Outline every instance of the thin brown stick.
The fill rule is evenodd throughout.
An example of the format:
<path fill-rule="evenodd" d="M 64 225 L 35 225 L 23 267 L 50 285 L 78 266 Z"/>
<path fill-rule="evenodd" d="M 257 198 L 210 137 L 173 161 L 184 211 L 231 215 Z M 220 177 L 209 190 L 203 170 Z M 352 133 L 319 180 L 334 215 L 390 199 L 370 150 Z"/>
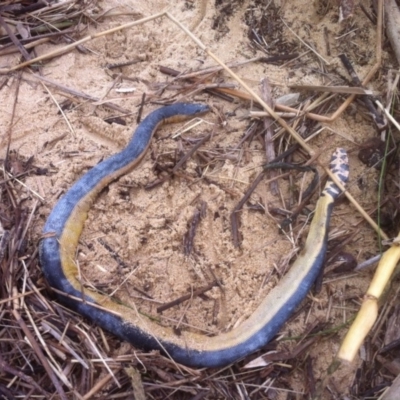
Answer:
<path fill-rule="evenodd" d="M 29 54 L 19 40 L 12 31 L 1 15 L 0 16 L 0 26 L 2 26 L 6 31 L 9 37 L 21 53 L 25 60 L 29 61 L 31 58 L 30 54 Z"/>
<path fill-rule="evenodd" d="M 0 242 L 0 263 L 3 261 L 4 255 L 6 251 L 6 249 L 11 238 L 10 231 L 6 230 L 3 230 L 3 229 L 0 224 L 1 237 Z M 0 305 L 2 302 L 6 302 L 9 300 L 7 299 L 5 300 L 0 300 Z"/>
<path fill-rule="evenodd" d="M 291 60 L 297 56 L 297 54 L 293 54 L 291 55 L 281 55 L 269 57 L 261 56 L 255 57 L 247 60 L 232 62 L 228 62 L 227 65 L 231 68 L 237 68 L 246 65 L 250 63 L 258 62 L 269 63 L 274 63 L 278 61 L 287 60 Z M 188 73 L 179 75 L 179 79 L 187 79 L 197 77 L 200 75 L 215 73 L 223 70 L 224 69 L 220 64 L 215 66 L 209 67 L 201 69 Z"/>
<path fill-rule="evenodd" d="M 5 136 L 4 141 L 7 140 L 7 149 L 6 158 L 3 170 L 5 176 L 6 174 L 6 170 L 5 166 L 7 166 L 8 162 L 9 151 L 11 143 L 12 129 L 12 128 L 14 124 L 15 113 L 18 101 L 19 91 L 20 90 L 21 74 L 19 73 L 17 77 L 17 80 L 15 90 L 15 95 L 13 100 L 13 104 L 10 122 L 7 129 L 6 134 L 6 138 Z"/>
<path fill-rule="evenodd" d="M 211 88 L 209 84 L 205 86 L 200 87 L 199 86 L 194 90 L 198 91 L 203 90 L 208 93 L 221 98 L 227 101 L 232 102 L 235 100 L 231 97 L 225 94 L 220 90 L 222 89 L 219 84 L 218 86 L 217 84 L 216 89 Z M 204 81 L 206 79 L 190 78 L 183 78 L 180 76 L 180 72 L 171 68 L 163 66 L 160 66 L 160 72 L 181 79 L 186 79 L 190 82 L 193 82 L 194 84 L 199 83 Z M 185 96 L 189 96 L 188 94 Z"/>
<path fill-rule="evenodd" d="M 210 290 L 214 287 L 218 285 L 217 281 L 212 282 L 206 286 L 193 291 L 193 292 L 186 295 L 184 295 L 172 301 L 161 306 L 157 307 L 157 313 L 161 313 L 166 310 L 180 304 L 185 301 L 197 296 L 201 295 Z"/>
<path fill-rule="evenodd" d="M 274 134 L 272 127 L 274 122 L 272 118 L 268 117 L 263 118 L 264 131 L 264 135 L 266 159 L 266 163 L 268 163 L 275 159 L 276 157 L 273 138 Z M 261 86 L 262 96 L 266 103 L 272 108 L 274 107 L 272 96 L 271 89 L 268 79 L 264 78 L 261 82 Z M 270 183 L 270 190 L 272 194 L 277 195 L 278 191 L 278 181 L 274 181 Z M 277 171 L 271 170 L 267 172 L 267 178 L 272 178 L 277 175 Z"/>
<path fill-rule="evenodd" d="M 207 205 L 205 201 L 201 201 L 199 209 L 196 209 L 192 218 L 189 229 L 188 230 L 184 236 L 184 253 L 187 257 L 192 252 L 194 245 L 194 238 L 196 234 L 196 231 L 202 217 L 204 217 L 206 213 L 206 209 Z"/>
<path fill-rule="evenodd" d="M 84 400 L 88 400 L 93 399 L 95 394 L 101 390 L 109 381 L 113 379 L 113 375 L 112 374 L 108 374 L 103 377 L 104 378 L 99 379 L 95 385 L 86 393 L 83 397 Z"/>
<path fill-rule="evenodd" d="M 143 92 L 141 98 L 141 100 L 136 121 L 138 125 L 141 121 L 143 110 L 145 104 L 146 98 L 146 94 L 147 93 Z"/>
<path fill-rule="evenodd" d="M 5 74 L 28 66 L 42 61 L 47 60 L 66 53 L 87 42 L 91 40 L 135 26 L 155 19 L 164 16 L 166 12 L 161 12 L 151 16 L 135 21 L 104 31 L 91 35 L 89 35 L 71 44 L 61 48 L 57 49 L 25 62 L 19 64 L 10 68 L 4 68 L 0 69 L 0 74 Z"/>
<path fill-rule="evenodd" d="M 68 93 L 72 95 L 96 102 L 101 100 L 98 98 L 76 90 L 63 85 L 48 78 L 36 74 L 32 74 L 32 76 L 41 81 L 43 81 L 56 88 L 63 92 Z M 102 105 L 124 114 L 130 114 L 132 110 L 128 110 L 110 102 L 103 102 Z"/>
<path fill-rule="evenodd" d="M 307 85 L 289 85 L 289 88 L 296 90 L 309 90 L 315 92 L 324 92 L 344 94 L 368 95 L 372 95 L 375 93 L 369 89 L 365 89 L 361 87 L 341 86 L 329 86 Z M 361 85 L 361 81 L 359 84 Z"/>

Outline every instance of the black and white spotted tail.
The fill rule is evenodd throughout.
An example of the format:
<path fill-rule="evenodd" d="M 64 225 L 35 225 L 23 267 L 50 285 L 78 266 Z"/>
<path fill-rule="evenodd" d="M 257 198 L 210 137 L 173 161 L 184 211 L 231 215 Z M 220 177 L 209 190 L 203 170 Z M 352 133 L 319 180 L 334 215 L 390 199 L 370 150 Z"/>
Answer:
<path fill-rule="evenodd" d="M 347 183 L 349 176 L 349 162 L 346 150 L 342 148 L 337 148 L 333 154 L 330 162 L 329 167 L 331 171 L 336 177 L 340 183 L 344 185 Z M 341 191 L 337 185 L 329 178 L 327 182 L 323 192 L 324 192 L 330 195 L 335 199 L 339 195 Z"/>

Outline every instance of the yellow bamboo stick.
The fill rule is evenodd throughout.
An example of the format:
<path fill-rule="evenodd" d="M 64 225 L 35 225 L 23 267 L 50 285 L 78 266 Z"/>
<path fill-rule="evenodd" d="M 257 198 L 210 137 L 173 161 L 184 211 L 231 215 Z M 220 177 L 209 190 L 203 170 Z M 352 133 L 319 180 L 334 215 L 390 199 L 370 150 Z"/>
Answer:
<path fill-rule="evenodd" d="M 337 355 L 338 359 L 349 362 L 353 361 L 366 336 L 367 336 L 376 320 L 378 315 L 378 303 L 400 259 L 400 232 L 392 245 L 383 255 L 379 263 L 356 318 L 351 326 L 344 339 Z"/>

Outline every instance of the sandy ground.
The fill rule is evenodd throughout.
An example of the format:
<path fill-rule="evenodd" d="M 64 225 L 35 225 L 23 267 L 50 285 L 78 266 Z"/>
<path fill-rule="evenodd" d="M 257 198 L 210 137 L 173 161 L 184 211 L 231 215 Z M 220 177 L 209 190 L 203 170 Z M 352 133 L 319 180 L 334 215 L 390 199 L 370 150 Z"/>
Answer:
<path fill-rule="evenodd" d="M 295 230 L 284 236 L 278 230 L 279 217 L 259 210 L 278 208 L 290 209 L 294 205 L 288 189 L 301 190 L 303 175 L 294 173 L 292 181 L 280 181 L 280 195 L 271 194 L 268 184 L 262 183 L 251 197 L 251 203 L 260 207 L 252 210 L 248 205 L 241 214 L 242 245 L 235 249 L 231 237 L 230 214 L 266 160 L 262 140 L 255 139 L 243 146 L 240 142 L 249 126 L 249 120 L 241 118 L 252 106 L 247 101 L 231 103 L 199 93 L 186 95 L 166 90 L 162 97 L 205 102 L 213 109 L 200 124 L 174 139 L 182 125 L 170 125 L 160 130 L 139 167 L 109 186 L 100 196 L 91 210 L 81 241 L 77 257 L 86 283 L 95 286 L 129 304 L 134 301 L 142 312 L 156 316 L 156 306 L 210 283 L 216 277 L 223 282 L 224 291 L 214 288 L 206 294 L 163 313 L 162 323 L 173 324 L 179 321 L 201 332 L 217 332 L 230 329 L 248 316 L 284 272 L 289 257 L 295 257 L 307 234 L 306 216 L 301 216 Z M 127 126 L 106 123 L 104 119 L 122 114 L 104 106 L 63 94 L 50 86 L 45 87 L 27 72 L 23 74 L 10 147 L 23 158 L 34 157 L 34 165 L 49 169 L 45 175 L 28 177 L 27 187 L 43 196 L 31 239 L 37 240 L 46 217 L 59 197 L 86 171 L 103 159 L 122 149 L 131 137 L 143 92 L 149 100 L 159 99 L 157 89 L 170 78 L 158 72 L 161 64 L 184 72 L 216 64 L 167 17 L 87 42 L 85 54 L 76 50 L 44 64 L 40 73 L 53 81 L 104 100 L 109 100 L 132 113 L 122 116 Z M 190 28 L 207 47 L 225 62 L 244 60 L 257 56 L 293 52 L 301 54 L 300 58 L 284 66 L 261 63 L 251 63 L 235 70 L 257 92 L 262 78 L 269 77 L 275 99 L 294 90 L 288 86 L 296 84 L 328 85 L 345 84 L 340 77 L 348 77 L 336 56 L 344 52 L 353 61 L 358 75 L 364 77 L 374 63 L 375 32 L 373 26 L 359 9 L 351 23 L 339 25 L 336 7 L 303 0 L 284 2 L 278 18 L 272 17 L 264 2 L 247 0 L 230 2 L 150 1 L 119 1 L 99 2 L 97 12 L 108 10 L 121 11 L 121 15 L 107 18 L 90 32 L 96 32 L 120 25 L 140 16 L 148 16 L 167 8 L 180 21 Z M 308 299 L 302 310 L 281 330 L 284 337 L 300 335 L 318 321 L 332 327 L 341 325 L 354 313 L 371 276 L 371 271 L 362 274 L 326 275 L 321 293 Z M 322 130 L 309 144 L 320 153 L 319 163 L 326 165 L 333 150 L 338 146 L 350 149 L 376 134 L 371 120 L 353 105 L 333 123 L 318 125 Z M 376 252 L 376 235 L 345 200 L 335 208 L 331 232 L 338 235 L 358 231 L 347 248 L 360 262 Z M 350 154 L 351 176 L 349 190 L 361 204 L 370 207 L 376 196 L 376 171 L 366 171 L 354 153 Z M 208 133 L 213 134 L 196 156 L 187 162 L 181 174 L 149 191 L 144 187 L 158 178 L 154 165 L 168 167 L 199 138 Z M 318 341 L 310 349 L 316 379 L 327 368 L 337 350 L 345 329 Z M 252 44 L 246 22 L 259 20 L 264 15 L 269 25 L 266 34 L 267 54 Z M 12 78 L 0 93 L 0 123 L 2 133 L 8 127 L 15 88 Z M 206 207 L 194 240 L 194 250 L 189 257 L 183 254 L 183 240 L 195 211 Z M 286 398 L 287 390 L 301 392 L 305 385 L 303 373 L 294 371 L 289 382 L 276 384 L 281 387 L 280 398 Z M 345 392 L 354 378 L 353 374 L 346 371 L 333 377 L 333 385 Z M 109 70 L 104 65 L 139 59 L 137 64 Z M 316 50 L 325 61 L 321 60 L 298 41 L 294 33 Z M 58 47 L 52 43 L 36 48 L 39 55 Z M 301 121 L 296 128 L 302 135 L 309 129 L 306 121 Z M 69 99 L 71 103 L 62 116 L 57 106 Z M 158 107 L 154 104 L 145 104 L 144 115 Z M 235 84 L 228 76 L 221 74 L 215 78 Z M 123 262 L 116 261 L 109 249 L 117 253 Z M 6 149 L 4 137 L 0 151 L 3 158 Z M 137 288 L 153 298 L 147 302 Z M 126 78 L 116 82 L 114 74 L 121 74 Z M 36 200 L 35 195 L 27 190 L 27 199 Z M 117 91 L 121 89 L 133 89 L 125 94 Z M 290 347 L 289 342 L 282 342 L 281 348 Z M 200 175 L 198 170 L 199 162 L 203 167 Z M 212 161 L 206 167 L 205 157 Z M 375 91 L 385 88 L 371 86 Z M 315 196 L 308 208 L 315 204 Z"/>

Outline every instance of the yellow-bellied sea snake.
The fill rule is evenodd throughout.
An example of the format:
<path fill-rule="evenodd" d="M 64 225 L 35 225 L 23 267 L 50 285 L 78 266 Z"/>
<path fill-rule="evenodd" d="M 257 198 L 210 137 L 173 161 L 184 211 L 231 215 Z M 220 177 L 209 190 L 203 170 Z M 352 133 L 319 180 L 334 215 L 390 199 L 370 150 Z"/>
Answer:
<path fill-rule="evenodd" d="M 50 286 L 56 288 L 60 301 L 113 334 L 137 347 L 145 350 L 158 349 L 167 354 L 179 363 L 196 367 L 215 367 L 227 365 L 259 349 L 271 340 L 307 294 L 320 271 L 326 251 L 328 229 L 334 201 L 340 192 L 337 186 L 329 179 L 319 198 L 304 249 L 300 253 L 290 270 L 281 280 L 275 288 L 271 290 L 251 316 L 239 326 L 226 333 L 222 333 L 212 337 L 185 331 L 178 337 L 171 328 L 161 326 L 129 307 L 118 303 L 108 297 L 88 288 L 82 288 L 75 259 L 78 242 L 89 210 L 100 191 L 117 178 L 126 173 L 138 164 L 148 148 L 153 134 L 161 124 L 195 116 L 210 110 L 206 105 L 178 103 L 160 108 L 149 114 L 137 128 L 130 142 L 124 150 L 100 163 L 91 169 L 73 185 L 55 206 L 45 224 L 40 249 L 40 261 L 45 276 Z M 347 180 L 349 172 L 347 155 L 344 149 L 337 149 L 332 157 L 330 168 L 343 185 Z"/>

